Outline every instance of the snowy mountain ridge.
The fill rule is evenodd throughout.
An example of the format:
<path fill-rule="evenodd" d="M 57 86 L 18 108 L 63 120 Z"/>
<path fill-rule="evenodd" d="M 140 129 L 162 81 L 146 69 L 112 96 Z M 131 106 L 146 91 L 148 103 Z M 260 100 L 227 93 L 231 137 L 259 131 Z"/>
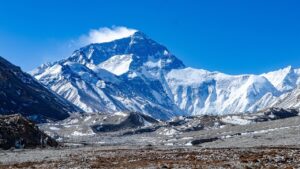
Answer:
<path fill-rule="evenodd" d="M 138 31 L 128 37 L 109 42 L 92 44 L 75 51 L 71 57 L 50 64 L 44 65 L 31 72 L 36 79 L 79 107 L 87 112 L 105 112 L 134 111 L 145 113 L 160 119 L 168 119 L 176 115 L 196 115 L 207 114 L 220 115 L 247 112 L 254 112 L 268 107 L 276 103 L 279 97 L 295 88 L 300 84 L 300 69 L 294 69 L 290 67 L 276 71 L 260 75 L 229 75 L 218 72 L 212 72 L 204 70 L 191 68 L 187 67 L 165 47 L 146 36 L 144 33 Z"/>

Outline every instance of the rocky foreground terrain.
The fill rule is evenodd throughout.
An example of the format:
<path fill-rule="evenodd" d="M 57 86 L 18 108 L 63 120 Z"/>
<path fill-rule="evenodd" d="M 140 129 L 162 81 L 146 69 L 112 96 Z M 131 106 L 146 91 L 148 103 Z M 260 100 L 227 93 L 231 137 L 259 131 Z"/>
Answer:
<path fill-rule="evenodd" d="M 178 117 L 166 122 L 155 120 L 148 116 L 135 113 L 117 113 L 112 115 L 104 114 L 74 114 L 66 120 L 52 123 L 40 124 L 39 128 L 56 139 L 61 145 L 56 148 L 18 149 L 0 150 L 0 168 L 123 168 L 300 168 L 300 118 L 297 111 L 292 109 L 288 110 L 272 108 L 267 110 L 258 112 L 254 114 L 242 115 L 214 116 L 184 117 Z"/>
<path fill-rule="evenodd" d="M 0 149 L 6 149 L 15 148 L 19 149 L 24 148 L 34 148 L 39 147 L 54 146 L 52 147 L 58 146 L 58 143 L 53 139 L 38 129 L 38 128 L 34 123 L 29 121 L 20 115 L 8 115 L 6 116 L 0 116 Z"/>
<path fill-rule="evenodd" d="M 136 147 L 125 147 L 115 146 L 116 147 L 87 146 L 89 147 L 52 149 L 42 150 L 35 150 L 11 152 L 0 152 L 0 169 L 13 168 L 92 168 L 300 168 L 300 147 L 278 147 L 268 148 L 264 147 L 256 148 L 214 148 L 184 147 L 179 148 L 169 147 Z"/>
<path fill-rule="evenodd" d="M 176 117 L 170 121 L 157 121 L 148 116 L 142 115 L 135 113 L 98 114 L 74 114 L 69 118 L 63 121 L 52 123 L 43 124 L 38 127 L 49 135 L 61 142 L 73 144 L 73 143 L 85 145 L 89 144 L 107 146 L 115 146 L 124 145 L 133 146 L 137 145 L 144 146 L 149 144 L 160 146 L 191 146 L 214 147 L 246 147 L 288 145 L 297 145 L 300 141 L 300 118 L 297 111 L 292 109 L 288 110 L 272 108 L 264 111 L 258 112 L 254 114 L 217 116 Z"/>

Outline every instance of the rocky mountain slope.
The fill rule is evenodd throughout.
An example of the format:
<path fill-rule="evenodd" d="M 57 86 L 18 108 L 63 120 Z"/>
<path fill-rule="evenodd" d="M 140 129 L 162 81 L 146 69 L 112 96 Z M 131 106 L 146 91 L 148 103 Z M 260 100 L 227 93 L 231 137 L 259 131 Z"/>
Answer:
<path fill-rule="evenodd" d="M 284 95 L 300 84 L 300 69 L 294 69 L 290 67 L 276 71 L 260 75 L 229 75 L 218 72 L 212 72 L 204 70 L 187 67 L 165 47 L 151 39 L 141 32 L 137 31 L 128 37 L 104 43 L 92 44 L 75 51 L 72 56 L 62 60 L 44 65 L 31 72 L 34 77 L 57 93 L 87 112 L 105 112 L 132 111 L 145 113 L 159 119 L 169 119 L 176 115 L 220 115 L 250 112 L 254 112 L 264 109 L 273 105 Z"/>
<path fill-rule="evenodd" d="M 48 120 L 61 120 L 66 118 L 69 116 L 68 112 L 77 112 L 82 111 L 71 103 L 53 92 L 45 87 L 28 74 L 23 72 L 20 68 L 8 62 L 4 58 L 0 57 L 0 114 L 5 115 L 18 113 L 34 121 L 39 122 L 44 122 Z"/>
<path fill-rule="evenodd" d="M 276 107 L 289 108 L 293 108 L 300 109 L 300 86 L 299 86 L 293 90 L 292 91 L 282 95 L 273 106 Z"/>
<path fill-rule="evenodd" d="M 40 147 L 45 146 L 58 146 L 58 143 L 53 139 L 41 131 L 31 122 L 26 119 L 20 115 L 8 115 L 6 116 L 0 116 L 0 149 L 8 149 L 13 147 L 16 148 L 34 148 L 40 146 Z"/>

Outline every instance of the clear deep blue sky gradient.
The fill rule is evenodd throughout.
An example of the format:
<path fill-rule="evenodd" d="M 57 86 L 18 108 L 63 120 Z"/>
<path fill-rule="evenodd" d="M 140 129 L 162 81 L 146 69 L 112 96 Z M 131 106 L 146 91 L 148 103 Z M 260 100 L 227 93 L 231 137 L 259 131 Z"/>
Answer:
<path fill-rule="evenodd" d="M 250 73 L 258 74 L 291 65 L 295 67 L 300 67 L 300 1 L 294 0 L 166 0 L 42 0 L 10 0 L 1 2 L 0 7 L 0 55 L 20 66 L 27 72 L 44 62 L 51 61 L 66 57 L 71 54 L 68 44 L 71 40 L 89 32 L 90 29 L 96 29 L 100 27 L 123 26 L 140 30 L 167 47 L 188 66 L 205 69 L 220 71 L 231 74 Z"/>

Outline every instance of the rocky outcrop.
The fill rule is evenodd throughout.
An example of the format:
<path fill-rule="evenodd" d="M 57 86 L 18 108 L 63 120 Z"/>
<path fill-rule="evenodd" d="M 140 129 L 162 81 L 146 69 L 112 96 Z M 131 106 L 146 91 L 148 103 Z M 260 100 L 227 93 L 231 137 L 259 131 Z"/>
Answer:
<path fill-rule="evenodd" d="M 112 132 L 127 129 L 139 128 L 140 127 L 147 126 L 147 122 L 149 124 L 154 124 L 158 123 L 158 121 L 149 116 L 139 113 L 131 112 L 119 123 L 112 123 L 97 125 L 91 126 L 92 130 L 95 132 Z"/>
<path fill-rule="evenodd" d="M 53 147 L 58 146 L 58 143 L 53 139 L 38 129 L 38 127 L 33 123 L 29 121 L 20 115 L 8 115 L 4 116 L 0 116 L 0 149 L 21 148 L 29 148 L 44 147 L 49 146 Z"/>

